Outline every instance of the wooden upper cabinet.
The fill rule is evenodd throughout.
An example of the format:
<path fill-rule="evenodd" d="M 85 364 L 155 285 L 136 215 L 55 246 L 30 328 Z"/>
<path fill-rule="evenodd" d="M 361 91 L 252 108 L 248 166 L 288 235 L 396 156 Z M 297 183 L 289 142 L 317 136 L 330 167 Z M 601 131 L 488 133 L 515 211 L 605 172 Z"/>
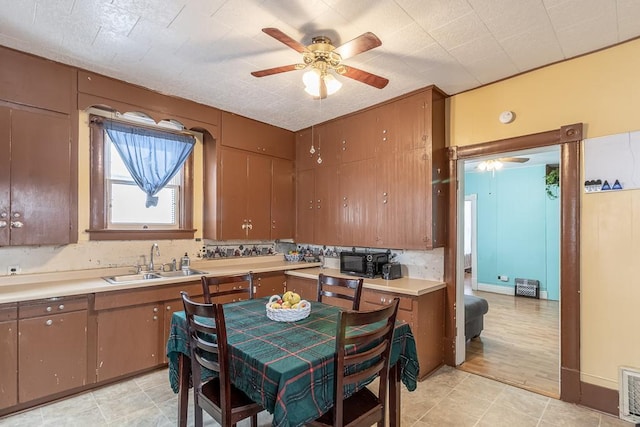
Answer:
<path fill-rule="evenodd" d="M 342 137 L 339 148 L 340 152 L 340 163 L 346 163 L 373 158 L 375 151 L 375 146 L 374 142 L 376 135 L 376 114 L 375 110 L 366 110 L 366 111 L 349 116 L 344 119 Z"/>
<path fill-rule="evenodd" d="M 271 198 L 272 170 L 271 159 L 266 156 L 262 156 L 224 147 L 221 151 L 220 175 L 221 181 L 219 203 L 219 227 L 221 240 L 238 239 L 269 239 L 271 234 Z"/>
<path fill-rule="evenodd" d="M 18 104 L 69 114 L 76 109 L 76 86 L 77 73 L 74 68 L 51 61 L 26 54 L 9 49 L 0 47 L 0 95 L 0 99 Z"/>
<path fill-rule="evenodd" d="M 271 239 L 282 239 L 293 238 L 295 233 L 295 176 L 294 163 L 288 160 L 273 158 L 272 161 L 271 217 Z"/>
<path fill-rule="evenodd" d="M 295 159 L 295 135 L 293 132 L 270 125 L 227 112 L 222 112 L 221 141 L 220 141 L 223 146 L 233 147 L 252 152 L 293 160 Z"/>
<path fill-rule="evenodd" d="M 316 208 L 314 197 L 315 197 L 315 171 L 311 169 L 296 172 L 296 228 L 295 241 L 299 243 L 311 243 L 315 242 L 314 237 L 314 227 Z"/>
<path fill-rule="evenodd" d="M 340 158 L 340 148 L 344 130 L 343 120 L 338 119 L 313 127 L 313 133 L 314 147 L 316 151 L 316 164 L 319 157 L 323 162 L 318 163 L 318 167 L 329 166 L 335 166 L 339 164 Z"/>
<path fill-rule="evenodd" d="M 373 180 L 366 185 L 362 185 L 361 177 L 376 177 L 375 163 L 372 159 L 358 161 L 341 164 L 339 172 L 340 203 L 341 221 L 341 243 L 349 247 L 356 242 L 363 246 L 373 246 L 377 243 L 375 239 L 377 219 L 375 205 L 375 181 Z"/>
<path fill-rule="evenodd" d="M 312 128 L 306 128 L 296 133 L 296 170 L 300 171 L 312 169 L 318 166 L 317 159 L 317 153 L 315 153 L 315 146 L 313 150 L 314 153 L 311 152 L 312 142 L 312 136 L 313 132 Z"/>
<path fill-rule="evenodd" d="M 78 237 L 72 233 L 74 219 L 73 202 L 76 190 L 73 186 L 74 171 L 76 166 L 72 158 L 72 142 L 70 118 L 68 115 L 33 109 L 11 109 L 0 106 L 0 190 L 0 245 L 20 245 L 65 244 L 75 241 Z"/>

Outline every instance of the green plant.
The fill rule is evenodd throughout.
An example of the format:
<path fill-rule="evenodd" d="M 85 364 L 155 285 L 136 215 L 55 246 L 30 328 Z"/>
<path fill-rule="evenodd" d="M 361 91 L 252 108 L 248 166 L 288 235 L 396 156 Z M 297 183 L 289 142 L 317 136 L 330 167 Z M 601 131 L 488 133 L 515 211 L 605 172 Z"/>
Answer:
<path fill-rule="evenodd" d="M 548 198 L 552 200 L 558 198 L 557 190 L 559 186 L 559 167 L 555 166 L 555 167 L 547 165 L 547 168 L 545 176 L 545 190 Z"/>

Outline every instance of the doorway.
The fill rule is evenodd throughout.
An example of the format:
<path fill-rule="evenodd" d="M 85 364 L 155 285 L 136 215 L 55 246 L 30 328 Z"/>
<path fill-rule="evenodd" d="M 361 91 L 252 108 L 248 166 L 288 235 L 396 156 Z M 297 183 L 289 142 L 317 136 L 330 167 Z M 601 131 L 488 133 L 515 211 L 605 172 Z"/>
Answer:
<path fill-rule="evenodd" d="M 559 304 L 557 300 L 559 280 L 558 236 L 559 204 L 557 198 L 550 198 L 545 191 L 545 175 L 548 164 L 559 164 L 559 146 L 505 153 L 463 161 L 464 178 L 459 187 L 464 195 L 464 214 L 460 216 L 464 251 L 462 269 L 464 300 L 469 294 L 488 301 L 489 311 L 483 317 L 484 328 L 479 337 L 466 340 L 465 347 L 459 349 L 463 362 L 459 369 L 552 397 L 559 398 Z M 536 294 L 540 298 L 529 298 L 515 295 L 515 277 L 537 279 L 540 286 Z M 497 156 L 504 162 L 498 170 L 488 171 L 481 166 L 496 161 Z"/>
<path fill-rule="evenodd" d="M 560 200 L 560 242 L 559 257 L 562 268 L 560 275 L 560 400 L 579 403 L 581 399 L 580 362 L 580 251 L 579 237 L 580 233 L 580 175 L 581 153 L 580 143 L 582 139 L 583 124 L 577 123 L 554 130 L 516 137 L 459 147 L 453 145 L 449 150 L 449 171 L 452 178 L 449 182 L 449 233 L 445 255 L 446 308 L 445 331 L 445 362 L 455 367 L 461 363 L 459 350 L 465 345 L 464 332 L 464 304 L 457 304 L 458 298 L 463 298 L 463 277 L 459 276 L 462 264 L 463 250 L 459 237 L 464 232 L 458 227 L 462 222 L 457 219 L 463 216 L 464 197 L 458 187 L 460 179 L 464 179 L 462 169 L 462 161 L 501 153 L 546 147 L 556 145 L 560 145 L 560 185 L 562 189 Z"/>

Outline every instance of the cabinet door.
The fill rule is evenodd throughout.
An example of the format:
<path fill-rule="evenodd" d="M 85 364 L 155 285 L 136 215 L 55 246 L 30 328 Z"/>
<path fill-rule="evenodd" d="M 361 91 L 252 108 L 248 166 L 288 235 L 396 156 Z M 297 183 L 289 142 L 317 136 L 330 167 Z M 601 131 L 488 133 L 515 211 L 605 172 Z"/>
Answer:
<path fill-rule="evenodd" d="M 271 240 L 293 238 L 295 233 L 295 196 L 294 179 L 295 175 L 293 162 L 274 158 L 272 161 L 272 193 L 271 200 Z"/>
<path fill-rule="evenodd" d="M 343 137 L 340 143 L 340 150 L 341 162 L 345 163 L 363 160 L 372 158 L 375 152 L 374 143 L 376 136 L 376 114 L 375 110 L 368 110 L 345 118 L 344 122 Z"/>
<path fill-rule="evenodd" d="M 160 343 L 160 350 L 161 359 L 162 363 L 169 363 L 166 355 L 166 345 L 169 338 L 170 331 L 171 325 L 171 319 L 174 312 L 183 311 L 183 303 L 181 299 L 175 299 L 164 303 L 164 311 L 163 309 L 164 316 L 163 335 L 163 339 Z"/>
<path fill-rule="evenodd" d="M 395 135 L 397 147 L 402 151 L 423 148 L 426 146 L 427 138 L 426 130 L 430 123 L 430 119 L 428 100 L 428 93 L 422 92 L 399 100 L 395 102 L 395 108 L 394 112 L 395 118 Z"/>
<path fill-rule="evenodd" d="M 247 183 L 247 153 L 238 150 L 226 149 L 221 149 L 221 180 L 219 204 L 220 204 L 220 240 L 241 239 L 246 239 L 247 235 L 243 225 L 249 219 L 246 217 L 247 197 L 246 189 Z"/>
<path fill-rule="evenodd" d="M 246 204 L 246 211 L 245 216 L 250 226 L 247 233 L 244 238 L 268 240 L 271 235 L 271 194 L 272 176 L 271 157 L 249 154 L 247 163 Z"/>
<path fill-rule="evenodd" d="M 341 241 L 340 234 L 341 229 L 340 225 L 341 213 L 340 195 L 338 189 L 338 167 L 325 165 L 324 164 L 315 170 L 315 188 L 314 201 L 315 207 L 314 230 L 314 243 L 318 244 L 333 245 L 339 245 Z"/>
<path fill-rule="evenodd" d="M 341 237 L 343 245 L 352 246 L 370 246 L 375 245 L 376 225 L 377 220 L 375 206 L 375 187 L 373 183 L 375 175 L 375 164 L 373 159 L 369 159 L 342 164 L 340 168 L 340 199 L 342 216 L 341 221 Z M 362 178 L 369 183 L 364 185 Z"/>
<path fill-rule="evenodd" d="M 286 290 L 294 292 L 299 294 L 302 299 L 309 301 L 317 301 L 317 280 L 312 279 L 308 279 L 295 276 L 287 276 L 286 283 Z"/>
<path fill-rule="evenodd" d="M 17 404 L 17 397 L 18 389 L 17 380 L 18 358 L 17 343 L 17 320 L 0 322 L 0 410 Z"/>
<path fill-rule="evenodd" d="M 12 221 L 22 223 L 21 227 L 11 227 L 11 245 L 65 244 L 70 242 L 71 215 L 78 214 L 70 210 L 72 193 L 71 182 L 71 147 L 70 121 L 69 116 L 20 110 L 12 110 L 11 139 L 11 206 L 10 215 Z"/>
<path fill-rule="evenodd" d="M 11 169 L 10 164 L 10 144 L 11 130 L 10 109 L 4 107 L 0 107 L 0 246 L 5 246 L 9 245 L 10 239 L 10 221 L 9 217 L 10 211 L 10 173 Z"/>
<path fill-rule="evenodd" d="M 397 177 L 398 169 L 396 163 L 395 155 L 388 155 L 376 156 L 375 163 L 375 187 L 376 235 L 376 247 L 404 247 L 399 244 L 399 239 L 396 228 L 401 221 L 410 221 L 410 219 L 404 215 L 400 203 L 397 192 Z"/>
<path fill-rule="evenodd" d="M 85 385 L 87 381 L 87 312 L 83 310 L 75 312 L 19 320 L 19 402 L 24 403 L 45 396 Z"/>
<path fill-rule="evenodd" d="M 318 164 L 316 160 L 317 156 L 315 152 L 315 145 L 314 148 L 314 153 L 311 153 L 312 139 L 312 135 L 313 133 L 312 128 L 308 128 L 296 133 L 296 170 L 299 171 L 316 168 Z"/>
<path fill-rule="evenodd" d="M 315 174 L 314 170 L 306 170 L 297 172 L 296 179 L 296 242 L 303 243 L 310 243 L 314 242 L 314 238 L 315 204 Z"/>
<path fill-rule="evenodd" d="M 316 152 L 316 164 L 319 158 L 321 158 L 322 162 L 318 164 L 318 168 L 322 168 L 324 166 L 335 166 L 339 164 L 340 152 L 340 147 L 342 139 L 343 125 L 343 120 L 335 120 L 330 122 L 313 127 L 312 130 L 314 145 Z"/>
<path fill-rule="evenodd" d="M 163 335 L 163 324 L 160 311 L 162 305 L 156 304 L 148 304 L 138 306 L 102 311 L 98 312 L 97 360 L 97 380 L 102 381 L 154 367 L 158 365 L 160 360 L 158 353 L 160 340 Z"/>
<path fill-rule="evenodd" d="M 269 297 L 273 295 L 278 295 L 283 296 L 286 282 L 285 275 L 282 271 L 278 272 L 266 273 L 259 273 L 254 276 L 254 288 L 255 286 L 254 298 Z"/>

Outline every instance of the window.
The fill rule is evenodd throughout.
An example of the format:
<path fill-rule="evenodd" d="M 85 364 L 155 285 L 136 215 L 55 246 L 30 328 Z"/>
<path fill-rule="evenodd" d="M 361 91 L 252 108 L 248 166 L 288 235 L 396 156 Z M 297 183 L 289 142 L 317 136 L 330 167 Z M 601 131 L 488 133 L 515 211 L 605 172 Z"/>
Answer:
<path fill-rule="evenodd" d="M 172 123 L 165 121 L 163 130 L 154 124 L 152 119 L 128 113 L 120 116 L 123 120 L 113 121 L 95 114 L 90 115 L 91 143 L 91 226 L 90 230 L 91 240 L 169 239 L 192 238 L 195 230 L 192 229 L 192 157 L 189 153 L 193 144 L 183 150 L 180 143 L 189 140 Z M 188 158 L 168 181 L 174 165 L 179 162 L 177 155 Z M 181 153 L 174 152 L 177 143 L 180 147 Z M 145 136 L 143 141 L 134 139 L 141 135 Z"/>

